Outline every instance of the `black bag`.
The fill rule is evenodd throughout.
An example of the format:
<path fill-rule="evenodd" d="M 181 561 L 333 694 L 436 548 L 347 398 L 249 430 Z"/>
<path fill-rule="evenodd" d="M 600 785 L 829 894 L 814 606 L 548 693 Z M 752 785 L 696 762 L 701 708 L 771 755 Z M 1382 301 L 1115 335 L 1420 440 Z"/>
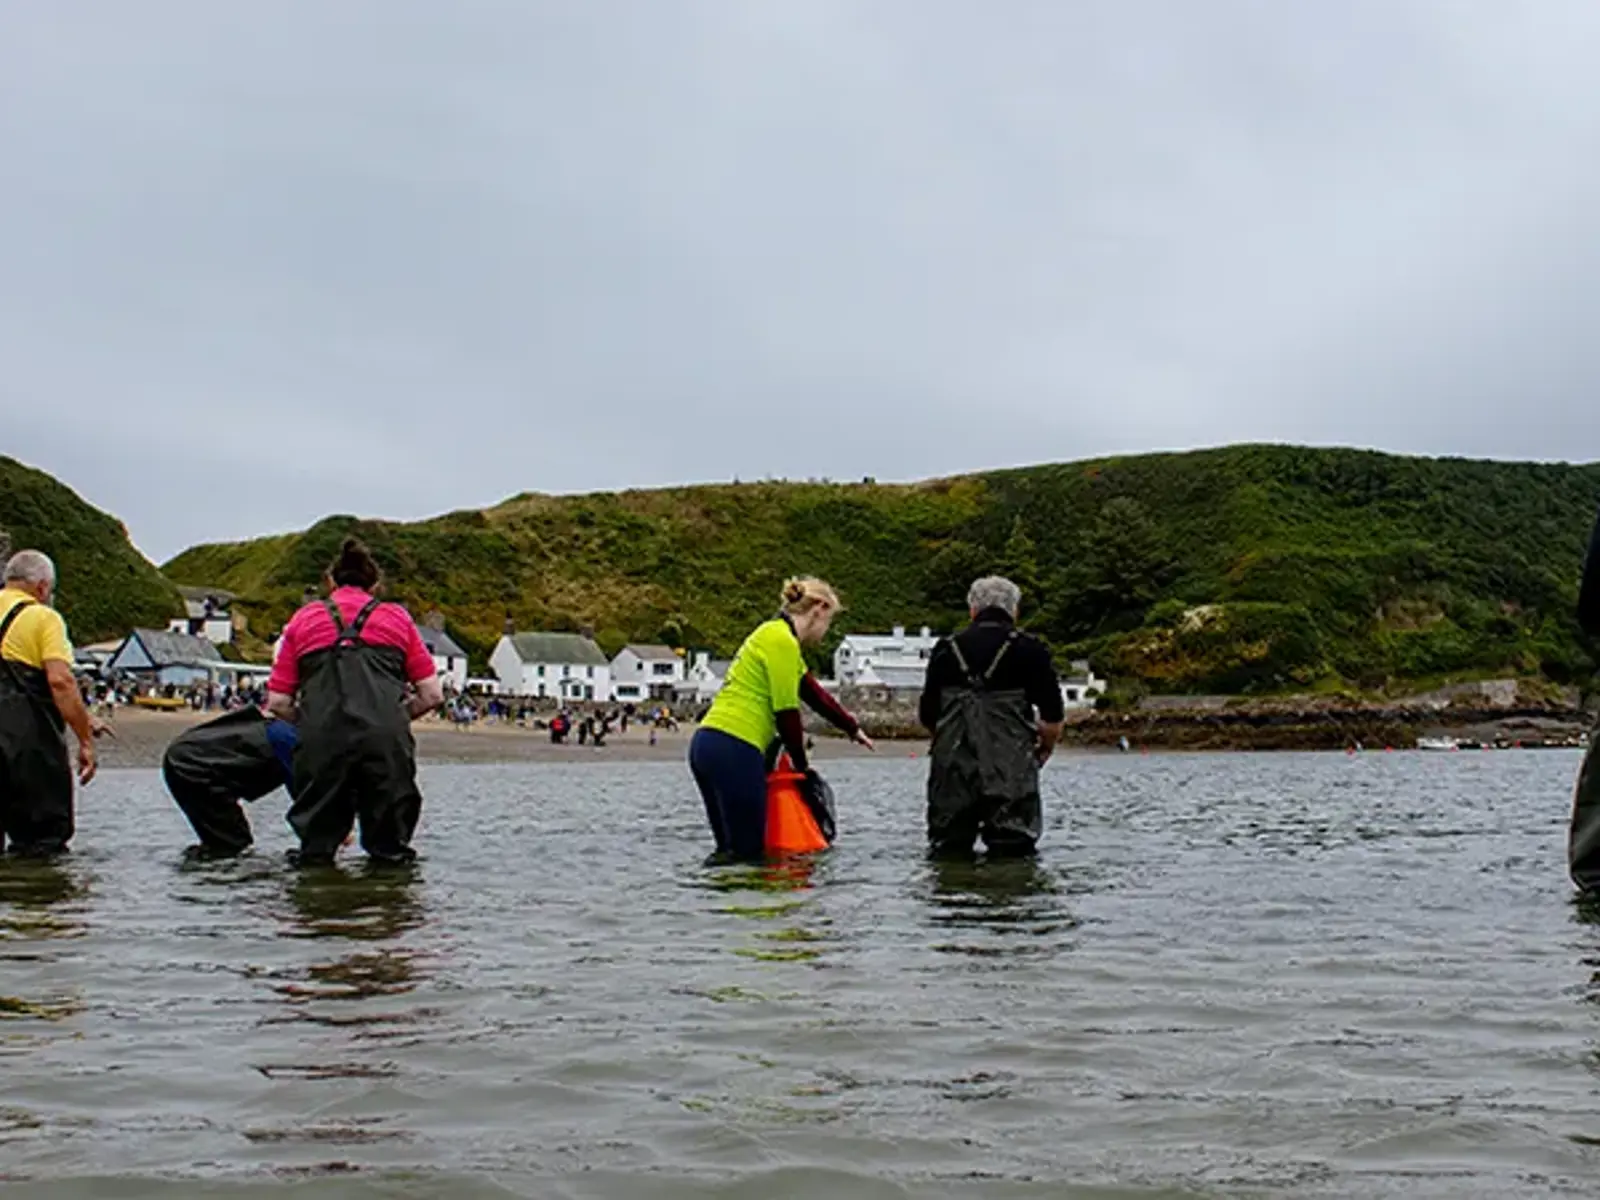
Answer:
<path fill-rule="evenodd" d="M 813 769 L 808 769 L 799 790 L 821 834 L 830 846 L 834 843 L 837 831 L 835 801 L 833 792 L 829 784 Z"/>

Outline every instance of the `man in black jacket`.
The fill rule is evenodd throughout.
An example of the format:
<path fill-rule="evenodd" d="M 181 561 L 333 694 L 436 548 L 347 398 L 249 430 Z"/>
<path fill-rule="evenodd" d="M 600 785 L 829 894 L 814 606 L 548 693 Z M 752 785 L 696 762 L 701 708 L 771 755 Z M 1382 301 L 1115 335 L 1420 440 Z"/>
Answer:
<path fill-rule="evenodd" d="M 1600 726 L 1590 734 L 1590 744 L 1580 774 L 1569 830 L 1569 871 L 1575 883 L 1586 893 L 1600 895 Z M 1597 519 L 1591 538 L 1580 589 L 1577 617 L 1580 625 L 1591 637 L 1600 637 L 1600 519 Z"/>
<path fill-rule="evenodd" d="M 952 637 L 939 641 L 931 654 L 919 710 L 920 722 L 933 733 L 927 814 L 930 849 L 936 857 L 969 856 L 980 834 L 991 857 L 1032 855 L 1043 829 L 1038 772 L 1053 750 L 1063 727 L 1064 705 L 1050 653 L 1041 641 L 1016 629 L 1021 590 L 1003 577 L 986 577 L 973 583 L 968 598 L 971 626 Z"/>

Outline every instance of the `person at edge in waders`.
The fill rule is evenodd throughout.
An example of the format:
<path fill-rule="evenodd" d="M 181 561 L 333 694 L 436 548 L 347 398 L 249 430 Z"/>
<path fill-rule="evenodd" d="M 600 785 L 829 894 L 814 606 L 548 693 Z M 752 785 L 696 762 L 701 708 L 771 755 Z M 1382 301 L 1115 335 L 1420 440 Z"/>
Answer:
<path fill-rule="evenodd" d="M 806 670 L 801 646 L 821 644 L 840 605 L 832 587 L 814 578 L 798 578 L 784 583 L 780 613 L 747 636 L 728 670 L 725 682 L 690 742 L 689 766 L 700 791 L 716 846 L 713 860 L 759 862 L 765 857 L 768 748 L 775 738 L 781 741 L 795 770 L 806 774 L 809 765 L 800 706 L 803 702 L 861 746 L 874 748 L 856 718 L 841 707 Z"/>
<path fill-rule="evenodd" d="M 927 819 L 930 853 L 937 858 L 970 858 L 980 834 L 990 858 L 1032 856 L 1043 829 L 1038 773 L 1059 740 L 1064 719 L 1064 705 L 1050 653 L 1043 643 L 1015 628 L 1021 600 L 1020 588 L 1006 578 L 986 577 L 972 583 L 968 598 L 971 625 L 959 633 L 938 643 L 930 654 L 924 690 L 919 703 L 919 721 L 934 734 L 927 789 Z"/>
<path fill-rule="evenodd" d="M 253 844 L 252 831 L 240 803 L 257 800 L 282 787 L 292 791 L 293 769 L 292 758 L 297 741 L 296 726 L 269 716 L 249 705 L 184 731 L 168 746 L 161 767 L 167 788 L 197 835 L 199 843 L 186 849 L 186 857 L 197 859 L 223 858 L 239 855 Z"/>
<path fill-rule="evenodd" d="M 293 787 L 288 822 L 302 843 L 290 860 L 303 865 L 329 864 L 357 821 L 362 849 L 376 862 L 407 863 L 416 857 L 410 845 L 421 807 L 410 721 L 436 709 L 444 698 L 435 665 L 405 607 L 376 598 L 382 580 L 377 564 L 361 541 L 348 537 L 327 573 L 328 598 L 303 605 L 284 628 L 268 684 L 267 712 L 296 726 L 298 741 L 292 759 Z"/>
<path fill-rule="evenodd" d="M 63 618 L 50 605 L 57 581 L 53 562 L 41 552 L 25 549 L 6 560 L 0 600 L 0 849 L 19 856 L 44 857 L 65 851 L 75 831 L 73 771 L 64 732 L 70 726 L 77 738 L 77 776 L 79 785 L 87 785 L 97 771 L 94 738 L 110 728 L 88 714 L 72 669 L 73 655 Z"/>
<path fill-rule="evenodd" d="M 1574 883 L 1586 894 L 1600 899 L 1600 724 L 1589 734 L 1589 744 L 1580 772 L 1569 829 L 1569 870 Z M 1581 627 L 1591 638 L 1600 638 L 1600 517 L 1597 517 L 1588 550 L 1580 588 L 1577 617 Z"/>

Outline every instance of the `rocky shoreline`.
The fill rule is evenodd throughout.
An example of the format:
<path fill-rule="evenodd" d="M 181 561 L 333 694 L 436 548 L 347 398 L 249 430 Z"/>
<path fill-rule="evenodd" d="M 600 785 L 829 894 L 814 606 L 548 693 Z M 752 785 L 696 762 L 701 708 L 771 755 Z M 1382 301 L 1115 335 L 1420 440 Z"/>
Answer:
<path fill-rule="evenodd" d="M 1125 738 L 1131 747 L 1141 749 L 1195 750 L 1318 750 L 1414 748 L 1420 739 L 1455 738 L 1468 745 L 1534 748 L 1576 746 L 1595 724 L 1595 715 L 1583 708 L 1576 693 L 1530 694 L 1514 680 L 1459 685 L 1423 695 L 1380 701 L 1323 696 L 1247 697 L 1152 697 L 1132 711 L 1085 711 L 1069 714 L 1063 746 L 1115 750 Z M 925 739 L 911 700 L 880 701 L 855 707 L 875 736 Z"/>

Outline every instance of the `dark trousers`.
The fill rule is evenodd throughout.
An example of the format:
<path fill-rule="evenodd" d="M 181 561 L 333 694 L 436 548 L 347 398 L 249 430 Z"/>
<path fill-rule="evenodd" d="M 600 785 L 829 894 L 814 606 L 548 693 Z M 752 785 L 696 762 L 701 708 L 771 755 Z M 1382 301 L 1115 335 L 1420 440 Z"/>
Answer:
<path fill-rule="evenodd" d="M 74 834 L 74 781 L 66 741 L 37 710 L 37 701 L 19 692 L 9 690 L 0 695 L 0 851 L 8 845 L 12 853 L 27 855 L 48 855 L 64 850 Z"/>
<path fill-rule="evenodd" d="M 401 863 L 415 858 L 410 845 L 419 818 L 422 798 L 415 780 L 414 744 L 408 730 L 399 731 L 399 736 L 374 736 L 362 741 L 326 741 L 304 728 L 295 752 L 293 802 L 286 819 L 301 840 L 301 859 L 305 862 L 331 861 L 359 818 L 361 846 L 371 858 Z"/>
<path fill-rule="evenodd" d="M 703 800 L 718 852 L 743 861 L 761 861 L 765 856 L 767 775 L 763 751 L 720 730 L 702 728 L 695 733 L 690 745 L 689 764 Z"/>
<path fill-rule="evenodd" d="M 990 857 L 1025 857 L 1034 854 L 1042 831 L 1042 803 L 1037 793 L 1019 800 L 1001 800 L 983 796 L 974 791 L 964 796 L 942 794 L 939 804 L 929 804 L 928 825 L 930 853 L 938 858 L 959 858 L 973 856 L 980 835 Z"/>

